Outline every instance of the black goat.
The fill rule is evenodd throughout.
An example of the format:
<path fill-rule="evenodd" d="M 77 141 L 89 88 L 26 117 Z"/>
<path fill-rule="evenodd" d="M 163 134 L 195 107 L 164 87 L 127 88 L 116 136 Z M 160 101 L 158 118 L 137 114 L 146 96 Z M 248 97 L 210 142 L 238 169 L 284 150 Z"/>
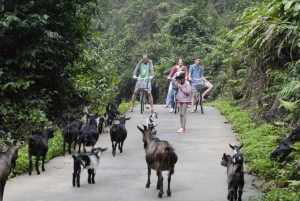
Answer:
<path fill-rule="evenodd" d="M 117 118 L 114 119 L 113 124 L 110 130 L 110 134 L 112 145 L 112 155 L 115 156 L 116 152 L 116 150 L 117 144 L 121 154 L 123 150 L 123 144 L 127 136 L 127 131 L 125 127 L 125 122 L 130 119 L 131 119 L 131 117 L 127 118 L 123 117 Z"/>
<path fill-rule="evenodd" d="M 42 171 L 45 171 L 44 165 L 45 161 L 46 155 L 48 151 L 49 146 L 48 145 L 48 139 L 54 137 L 54 132 L 57 130 L 50 128 L 45 128 L 44 131 L 43 135 L 35 135 L 31 137 L 28 139 L 29 143 L 28 153 L 29 157 L 29 175 L 31 175 L 32 165 L 32 156 L 35 156 L 36 158 L 35 169 L 38 175 L 40 174 L 40 172 L 38 168 L 38 165 L 40 157 L 42 156 Z"/>
<path fill-rule="evenodd" d="M 88 169 L 88 183 L 91 184 L 95 184 L 95 180 L 94 179 L 96 172 L 98 166 L 100 161 L 100 156 L 103 154 L 101 153 L 105 151 L 109 148 L 105 148 L 103 149 L 99 147 L 100 148 L 92 148 L 92 153 L 88 155 L 84 154 L 78 155 L 77 156 L 73 155 L 72 156 L 74 160 L 74 169 L 72 181 L 73 187 L 75 187 L 75 182 L 77 183 L 77 187 L 80 187 L 80 175 L 83 171 L 84 169 Z M 77 177 L 77 181 L 76 179 Z"/>
<path fill-rule="evenodd" d="M 8 142 L 4 141 L 8 146 L 8 147 L 5 152 L 0 152 L 0 200 L 2 201 L 3 199 L 4 194 L 4 190 L 6 183 L 6 182 L 11 171 L 16 165 L 16 161 L 18 157 L 18 150 L 23 148 L 25 147 L 25 143 L 17 146 L 16 143 L 17 141 L 15 140 L 12 144 Z"/>
<path fill-rule="evenodd" d="M 157 184 L 156 188 L 160 190 L 158 196 L 160 198 L 162 197 L 163 191 L 163 178 L 162 171 L 169 171 L 168 178 L 168 185 L 167 196 L 171 196 L 170 184 L 171 180 L 171 175 L 175 173 L 174 172 L 175 165 L 178 159 L 174 149 L 167 141 L 163 141 L 155 137 L 148 128 L 144 124 L 144 129 L 142 129 L 138 126 L 137 126 L 140 131 L 142 132 L 143 136 L 144 147 L 146 152 L 146 160 L 148 167 L 148 179 L 146 184 L 146 188 L 149 188 L 151 183 L 150 180 L 151 173 L 151 169 L 156 170 L 156 171 L 158 178 Z"/>
<path fill-rule="evenodd" d="M 106 114 L 105 112 L 104 116 L 107 117 L 107 126 L 110 127 L 112 126 L 112 122 L 117 115 L 120 115 L 119 108 L 118 108 L 122 100 L 120 97 L 117 101 L 110 101 L 106 107 Z"/>
<path fill-rule="evenodd" d="M 225 167 L 227 167 L 227 176 L 228 192 L 227 199 L 231 201 L 236 200 L 238 196 L 238 201 L 242 201 L 242 197 L 244 184 L 244 178 L 243 165 L 239 164 L 234 164 L 232 161 L 232 157 L 229 155 L 227 155 L 224 153 L 222 158 L 221 165 Z"/>
<path fill-rule="evenodd" d="M 92 114 L 86 114 L 86 116 L 88 124 L 83 126 L 82 127 L 79 131 L 79 138 L 78 143 L 79 147 L 78 152 L 80 155 L 81 144 L 83 144 L 83 148 L 85 154 L 86 152 L 85 146 L 90 146 L 94 147 L 94 146 L 98 140 L 99 136 L 99 134 L 96 127 L 95 120 L 95 116 Z"/>
<path fill-rule="evenodd" d="M 101 132 L 104 132 L 104 126 L 105 126 L 104 124 L 106 119 L 105 118 L 105 117 L 100 115 L 100 116 L 97 115 L 95 119 L 96 125 L 96 126 L 98 130 L 99 135 L 103 133 Z"/>
<path fill-rule="evenodd" d="M 62 155 L 64 156 L 65 155 L 65 151 L 66 143 L 68 143 L 68 151 L 70 155 L 71 153 L 71 146 L 74 141 L 74 151 L 77 143 L 78 133 L 82 125 L 82 123 L 80 122 L 76 122 L 75 124 L 69 125 L 64 128 L 62 132 L 62 136 L 64 141 L 63 142 L 63 151 Z"/>

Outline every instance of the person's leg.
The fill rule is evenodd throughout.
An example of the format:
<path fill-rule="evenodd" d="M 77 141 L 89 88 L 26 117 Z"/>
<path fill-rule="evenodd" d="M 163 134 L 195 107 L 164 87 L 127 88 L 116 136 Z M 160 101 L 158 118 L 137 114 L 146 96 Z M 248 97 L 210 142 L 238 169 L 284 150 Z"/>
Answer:
<path fill-rule="evenodd" d="M 188 105 L 189 104 L 186 103 L 182 104 L 182 112 L 179 114 L 182 114 L 182 125 L 181 125 L 183 129 L 183 132 L 185 132 L 186 118 L 186 113 Z"/>
<path fill-rule="evenodd" d="M 196 92 L 192 92 L 192 96 L 191 105 L 191 112 L 194 112 L 194 106 L 196 98 Z"/>
<path fill-rule="evenodd" d="M 153 106 L 153 97 L 151 93 L 151 91 L 146 92 L 148 93 L 148 99 L 150 103 L 151 109 L 151 111 L 154 111 Z"/>
<path fill-rule="evenodd" d="M 133 111 L 134 104 L 136 100 L 138 94 L 138 90 L 135 90 L 132 96 L 131 106 L 130 111 Z"/>
<path fill-rule="evenodd" d="M 183 128 L 182 129 L 183 121 L 183 104 L 179 104 L 178 106 L 179 108 L 180 122 L 181 127 L 180 128 L 178 131 L 178 132 L 182 132 Z"/>
<path fill-rule="evenodd" d="M 169 104 L 170 106 L 172 95 L 172 83 L 170 82 L 167 95 L 166 102 L 166 108 Z"/>
<path fill-rule="evenodd" d="M 213 88 L 213 85 L 209 82 L 208 81 L 205 83 L 205 87 L 207 88 L 203 94 L 202 95 L 203 100 L 206 101 L 204 98 Z"/>
<path fill-rule="evenodd" d="M 174 98 L 175 94 L 173 89 L 172 88 L 172 92 L 171 95 L 172 93 L 171 100 L 171 108 L 174 109 L 175 107 L 175 103 Z"/>

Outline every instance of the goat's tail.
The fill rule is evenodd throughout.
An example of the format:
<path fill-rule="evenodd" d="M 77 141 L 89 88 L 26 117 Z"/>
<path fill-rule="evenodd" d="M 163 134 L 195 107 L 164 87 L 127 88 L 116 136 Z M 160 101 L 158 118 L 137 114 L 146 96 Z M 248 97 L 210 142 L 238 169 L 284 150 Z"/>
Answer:
<path fill-rule="evenodd" d="M 174 170 L 176 162 L 177 162 L 178 158 L 175 152 L 175 149 L 173 147 L 167 146 L 165 149 L 165 156 L 168 164 L 169 170 L 169 174 L 167 175 L 171 175 L 174 174 Z"/>

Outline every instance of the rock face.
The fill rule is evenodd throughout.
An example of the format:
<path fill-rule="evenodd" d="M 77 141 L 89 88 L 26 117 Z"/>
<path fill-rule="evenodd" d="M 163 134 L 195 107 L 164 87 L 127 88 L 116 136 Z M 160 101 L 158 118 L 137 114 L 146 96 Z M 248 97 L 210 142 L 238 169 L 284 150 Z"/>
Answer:
<path fill-rule="evenodd" d="M 279 162 L 281 162 L 285 160 L 286 158 L 293 150 L 289 145 L 293 144 L 296 142 L 300 142 L 300 123 L 292 132 L 290 136 L 286 139 L 282 141 L 278 147 L 271 153 L 270 158 L 273 159 L 278 159 L 279 157 Z"/>

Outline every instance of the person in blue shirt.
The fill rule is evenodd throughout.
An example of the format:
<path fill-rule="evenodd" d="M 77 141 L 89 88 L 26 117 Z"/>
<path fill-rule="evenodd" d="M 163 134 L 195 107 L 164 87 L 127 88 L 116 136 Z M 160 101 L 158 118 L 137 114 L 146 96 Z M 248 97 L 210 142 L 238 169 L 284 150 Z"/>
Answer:
<path fill-rule="evenodd" d="M 203 68 L 200 64 L 200 60 L 199 58 L 195 58 L 195 64 L 191 65 L 189 69 L 189 79 L 191 82 L 192 87 L 191 91 L 192 93 L 191 112 L 193 113 L 195 112 L 194 108 L 194 104 L 196 99 L 196 94 L 197 90 L 193 84 L 194 83 L 198 81 L 194 79 L 203 79 L 205 83 L 205 87 L 207 88 L 203 94 L 202 95 L 203 100 L 204 102 L 207 101 L 203 98 L 213 89 L 213 85 L 209 82 L 207 81 L 203 75 Z"/>

